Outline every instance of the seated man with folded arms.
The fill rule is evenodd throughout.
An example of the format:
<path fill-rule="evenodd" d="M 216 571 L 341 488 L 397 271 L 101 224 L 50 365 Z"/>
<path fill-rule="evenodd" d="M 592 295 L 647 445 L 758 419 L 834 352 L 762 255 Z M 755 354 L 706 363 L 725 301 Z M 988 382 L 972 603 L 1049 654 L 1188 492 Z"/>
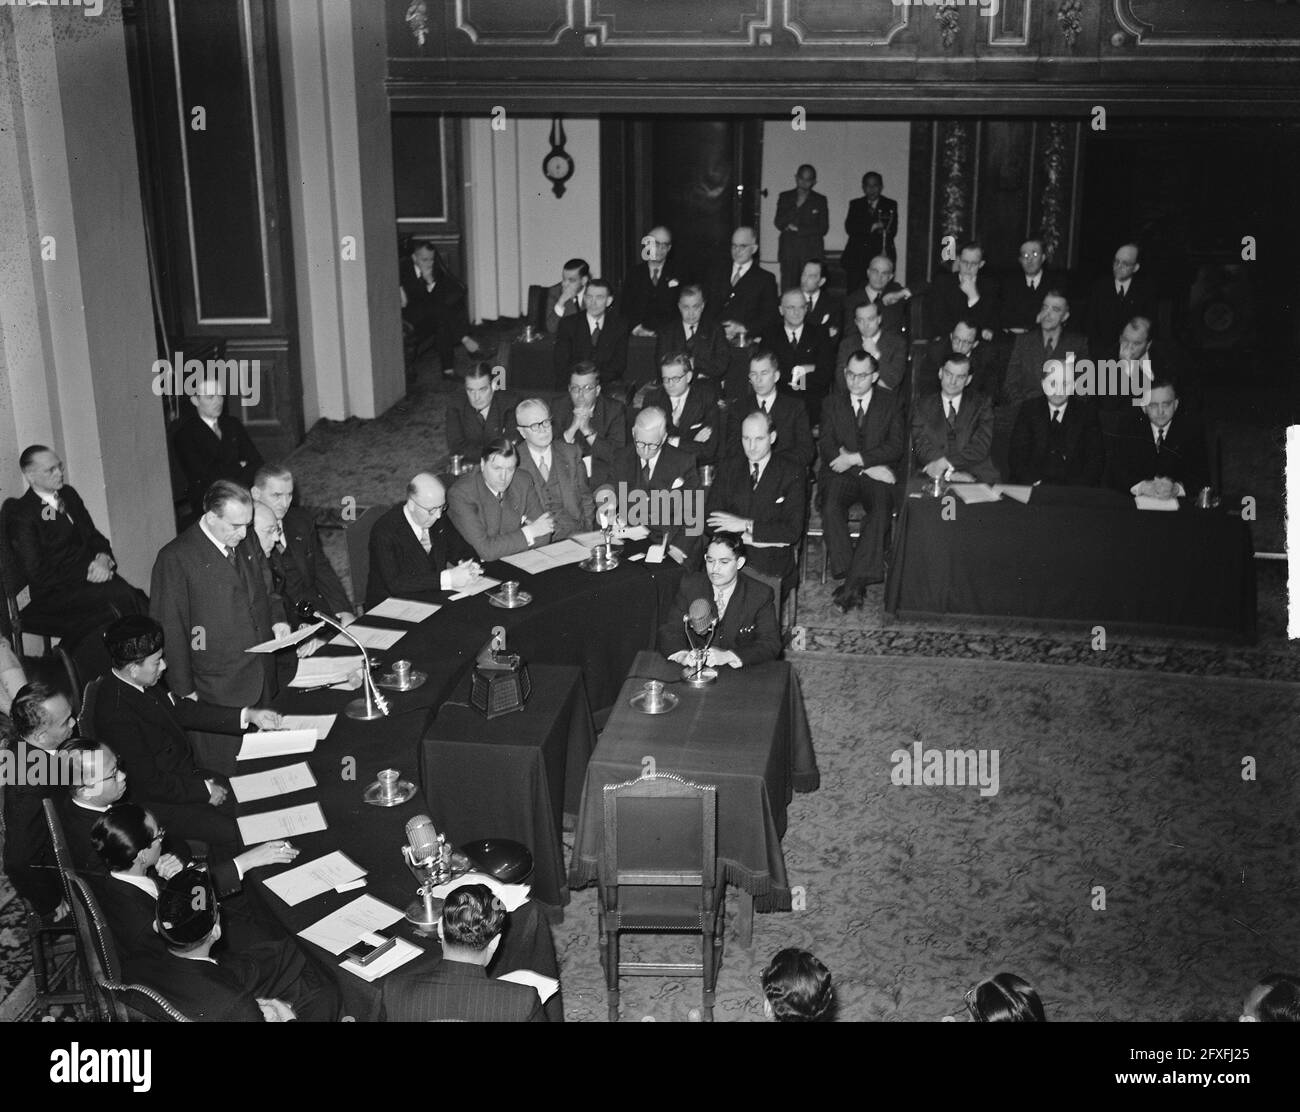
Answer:
<path fill-rule="evenodd" d="M 592 529 L 594 521 L 594 502 L 580 450 L 577 446 L 555 438 L 553 421 L 547 403 L 538 397 L 520 402 L 515 411 L 518 433 L 522 440 L 518 453 L 521 482 L 531 479 L 537 490 L 543 509 L 551 515 L 555 524 L 553 540 L 562 540 L 576 533 Z"/>
<path fill-rule="evenodd" d="M 59 795 L 60 749 L 73 734 L 77 723 L 67 696 L 42 682 L 32 682 L 19 689 L 10 709 L 10 725 L 0 743 L 11 752 L 14 765 L 26 769 L 40 761 L 42 783 L 26 782 L 5 784 L 0 795 L 3 801 L 3 869 L 17 893 L 39 913 L 60 920 L 68 913 L 43 811 L 43 800 Z"/>
<path fill-rule="evenodd" d="M 746 416 L 741 425 L 741 444 L 744 455 L 722 463 L 706 498 L 706 524 L 709 530 L 740 534 L 745 542 L 749 569 L 781 581 L 782 595 L 794 586 L 796 571 L 795 555 L 805 528 L 806 490 L 806 469 L 774 453 L 778 438 L 770 415 L 758 409 Z"/>
<path fill-rule="evenodd" d="M 464 390 L 453 393 L 446 412 L 446 433 L 449 455 L 462 456 L 466 462 L 478 461 L 484 445 L 491 439 L 513 435 L 513 422 L 510 402 L 506 391 L 494 389 L 491 364 L 481 361 L 471 365 L 464 377 Z"/>
<path fill-rule="evenodd" d="M 619 401 L 603 394 L 597 368 L 591 362 L 577 362 L 570 368 L 568 394 L 554 401 L 553 415 L 554 429 L 565 442 L 580 448 L 593 490 L 608 481 L 615 453 L 628 443 L 628 419 L 626 407 Z"/>
<path fill-rule="evenodd" d="M 1180 404 L 1172 381 L 1157 379 L 1151 383 L 1146 405 L 1125 418 L 1108 461 L 1108 486 L 1131 494 L 1165 499 L 1195 496 L 1210 480 L 1205 433 L 1202 423 L 1194 416 L 1175 419 Z"/>
<path fill-rule="evenodd" d="M 231 745 L 236 748 L 243 733 L 250 729 L 278 729 L 281 715 L 268 708 L 219 706 L 200 701 L 174 698 L 165 681 L 164 634 L 161 625 L 147 615 L 132 615 L 118 620 L 105 631 L 104 640 L 113 668 L 100 684 L 89 725 L 93 736 L 110 741 L 131 775 L 133 801 L 147 806 L 174 835 L 230 848 L 241 844 L 226 780 L 217 773 L 200 768 L 185 730 L 231 735 Z"/>
<path fill-rule="evenodd" d="M 994 414 L 991 399 L 972 389 L 967 389 L 971 375 L 969 357 L 953 356 L 939 370 L 940 392 L 918 398 L 912 417 L 912 439 L 917 466 L 928 478 L 949 481 L 998 482 L 999 474 L 990 457 L 993 434 Z"/>
<path fill-rule="evenodd" d="M 896 483 L 905 448 L 902 398 L 897 394 L 878 387 L 878 365 L 871 355 L 859 350 L 849 361 L 844 372 L 848 392 L 833 394 L 827 404 L 820 439 L 823 524 L 831 574 L 845 581 L 834 593 L 833 602 L 844 614 L 862 604 L 866 586 L 883 581 L 886 540 L 896 496 Z M 865 513 L 857 545 L 851 546 L 848 514 L 853 505 L 860 505 Z"/>
<path fill-rule="evenodd" d="M 777 623 L 773 592 L 766 584 L 739 573 L 745 564 L 746 548 L 738 534 L 722 532 L 709 538 L 705 553 L 705 574 L 691 573 L 684 576 L 666 621 L 660 627 L 658 638 L 659 649 L 670 660 L 685 664 L 689 657 L 690 646 L 683 622 L 695 601 L 703 600 L 718 624 L 705 661 L 710 666 L 740 668 L 776 659 L 781 655 L 782 645 Z"/>
<path fill-rule="evenodd" d="M 406 501 L 391 508 L 374 523 L 369 539 L 370 562 L 365 605 L 369 609 L 391 596 L 403 597 L 428 592 L 461 590 L 482 573 L 468 544 L 446 516 L 447 494 L 442 482 L 432 474 L 421 472 L 408 482 Z"/>
<path fill-rule="evenodd" d="M 421 1022 L 456 1020 L 471 1022 L 547 1022 L 539 995 L 533 987 L 488 977 L 487 968 L 499 948 L 507 914 L 501 901 L 483 884 L 465 884 L 452 891 L 445 900 L 437 929 L 443 960 L 433 967 L 403 978 L 391 977 L 384 980 L 383 1015 L 388 1021 Z"/>
<path fill-rule="evenodd" d="M 1009 464 L 1010 483 L 1100 486 L 1105 461 L 1099 418 L 1092 398 L 1072 398 L 1073 383 L 1062 368 L 1044 366 L 1040 396 L 1022 402 L 1011 434 Z"/>
<path fill-rule="evenodd" d="M 296 1020 L 326 1022 L 339 1019 L 340 1001 L 337 988 L 323 979 L 292 944 L 263 948 L 256 954 L 212 951 L 223 936 L 223 910 L 205 874 L 189 867 L 175 875 L 161 888 L 156 904 L 156 928 L 161 947 L 132 963 L 133 978 L 157 991 L 190 1020 L 205 1022 L 280 1022 Z"/>
<path fill-rule="evenodd" d="M 526 477 L 516 482 L 519 453 L 513 441 L 502 438 L 489 441 L 484 447 L 480 468 L 461 476 L 448 493 L 448 509 L 452 523 L 483 561 L 497 560 L 551 542 L 555 528 L 554 516 L 545 510 L 535 485 Z"/>

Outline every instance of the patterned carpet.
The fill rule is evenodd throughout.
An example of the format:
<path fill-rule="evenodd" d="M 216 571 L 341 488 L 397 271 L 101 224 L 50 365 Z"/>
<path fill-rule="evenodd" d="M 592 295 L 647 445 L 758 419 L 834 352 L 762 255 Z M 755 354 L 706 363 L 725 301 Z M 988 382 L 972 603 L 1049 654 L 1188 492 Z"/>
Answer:
<path fill-rule="evenodd" d="M 805 887 L 806 911 L 758 917 L 752 951 L 728 945 L 718 989 L 717 1019 L 760 1018 L 757 974 L 775 949 L 792 944 L 812 948 L 835 973 L 842 1020 L 925 1020 L 960 1010 L 961 992 L 983 976 L 1009 968 L 1040 985 L 1051 1019 L 1230 1019 L 1252 977 L 1270 967 L 1295 967 L 1300 950 L 1294 856 L 1300 833 L 1291 791 L 1298 770 L 1290 733 L 1300 704 L 1300 654 L 1285 638 L 1285 564 L 1258 562 L 1260 641 L 1255 647 L 1116 636 L 1102 653 L 1076 632 L 1021 628 L 1008 623 L 885 624 L 880 586 L 870 589 L 864 610 L 841 616 L 819 580 L 821 553 L 813 542 L 798 607 L 804 650 L 790 653 L 801 676 L 822 771 L 822 789 L 791 804 L 785 850 L 792 883 Z M 451 383 L 426 364 L 408 398 L 376 421 L 321 422 L 290 460 L 302 503 L 317 510 L 331 558 L 346 577 L 343 510 L 397 500 L 410 473 L 446 462 L 442 412 Z M 999 749 L 1002 790 L 986 800 L 973 789 L 891 786 L 889 754 L 918 740 L 937 748 Z M 569 1018 L 603 1020 L 606 1000 L 595 948 L 595 893 L 578 891 L 557 934 Z M 0 875 L 0 1019 L 33 1018 L 28 956 L 16 898 Z M 698 1002 L 698 984 L 648 978 L 624 981 L 624 1018 L 686 1019 Z M 1271 476 L 1276 438 L 1243 424 L 1241 458 Z M 1258 480 L 1261 508 L 1280 504 L 1280 485 Z M 1280 520 L 1271 518 L 1255 536 L 1261 549 L 1276 538 Z M 1240 761 L 1254 756 L 1260 780 L 1242 782 Z M 1095 885 L 1106 888 L 1107 910 L 1091 911 Z"/>

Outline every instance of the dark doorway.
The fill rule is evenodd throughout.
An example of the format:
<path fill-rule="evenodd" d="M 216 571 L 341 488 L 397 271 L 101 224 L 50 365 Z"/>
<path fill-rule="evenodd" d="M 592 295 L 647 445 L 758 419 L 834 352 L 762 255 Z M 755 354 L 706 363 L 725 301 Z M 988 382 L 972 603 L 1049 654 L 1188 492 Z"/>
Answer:
<path fill-rule="evenodd" d="M 673 255 L 693 280 L 704 279 L 715 267 L 727 265 L 730 235 L 735 226 L 756 222 L 763 125 L 761 119 L 736 117 L 717 119 L 653 117 L 637 119 L 608 119 L 601 122 L 602 175 L 607 201 L 602 210 L 602 256 L 607 275 L 619 280 L 637 260 L 637 246 L 642 235 L 655 224 L 666 224 L 673 232 Z"/>

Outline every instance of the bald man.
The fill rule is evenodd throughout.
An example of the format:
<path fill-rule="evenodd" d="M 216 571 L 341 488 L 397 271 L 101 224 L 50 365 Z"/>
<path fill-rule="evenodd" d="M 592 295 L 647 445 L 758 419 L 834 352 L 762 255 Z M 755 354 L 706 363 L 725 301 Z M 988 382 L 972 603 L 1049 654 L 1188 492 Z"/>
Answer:
<path fill-rule="evenodd" d="M 668 417 L 662 409 L 652 406 L 641 410 L 633 424 L 633 443 L 620 450 L 611 469 L 611 486 L 621 495 L 635 491 L 682 491 L 670 505 L 684 511 L 691 503 L 692 493 L 701 489 L 694 455 L 668 443 Z M 667 519 L 650 522 L 651 537 L 656 542 L 668 540 L 670 553 L 681 562 L 685 561 L 693 539 L 686 535 L 687 522 L 682 514 L 674 512 Z"/>
<path fill-rule="evenodd" d="M 641 239 L 638 262 L 628 270 L 623 279 L 620 300 L 620 313 L 631 328 L 633 336 L 654 337 L 677 319 L 677 299 L 679 290 L 685 283 L 685 276 L 671 256 L 672 236 L 668 228 L 656 225 Z"/>
<path fill-rule="evenodd" d="M 369 538 L 370 565 L 366 594 L 366 606 L 370 607 L 393 595 L 401 597 L 430 592 L 461 590 L 482 573 L 471 549 L 446 516 L 447 495 L 443 484 L 430 473 L 418 473 L 408 483 L 406 500 L 394 506 L 376 521 Z"/>

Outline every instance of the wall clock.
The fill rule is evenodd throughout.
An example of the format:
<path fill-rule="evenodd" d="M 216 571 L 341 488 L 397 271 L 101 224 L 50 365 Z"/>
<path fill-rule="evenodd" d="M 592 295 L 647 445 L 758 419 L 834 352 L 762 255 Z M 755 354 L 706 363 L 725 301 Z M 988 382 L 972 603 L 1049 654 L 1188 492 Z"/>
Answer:
<path fill-rule="evenodd" d="M 565 191 L 565 183 L 572 177 L 575 168 L 573 159 L 565 149 L 566 138 L 561 117 L 554 116 L 550 137 L 551 147 L 543 162 L 543 172 L 547 179 L 551 181 L 554 194 L 557 198 L 562 197 Z"/>

